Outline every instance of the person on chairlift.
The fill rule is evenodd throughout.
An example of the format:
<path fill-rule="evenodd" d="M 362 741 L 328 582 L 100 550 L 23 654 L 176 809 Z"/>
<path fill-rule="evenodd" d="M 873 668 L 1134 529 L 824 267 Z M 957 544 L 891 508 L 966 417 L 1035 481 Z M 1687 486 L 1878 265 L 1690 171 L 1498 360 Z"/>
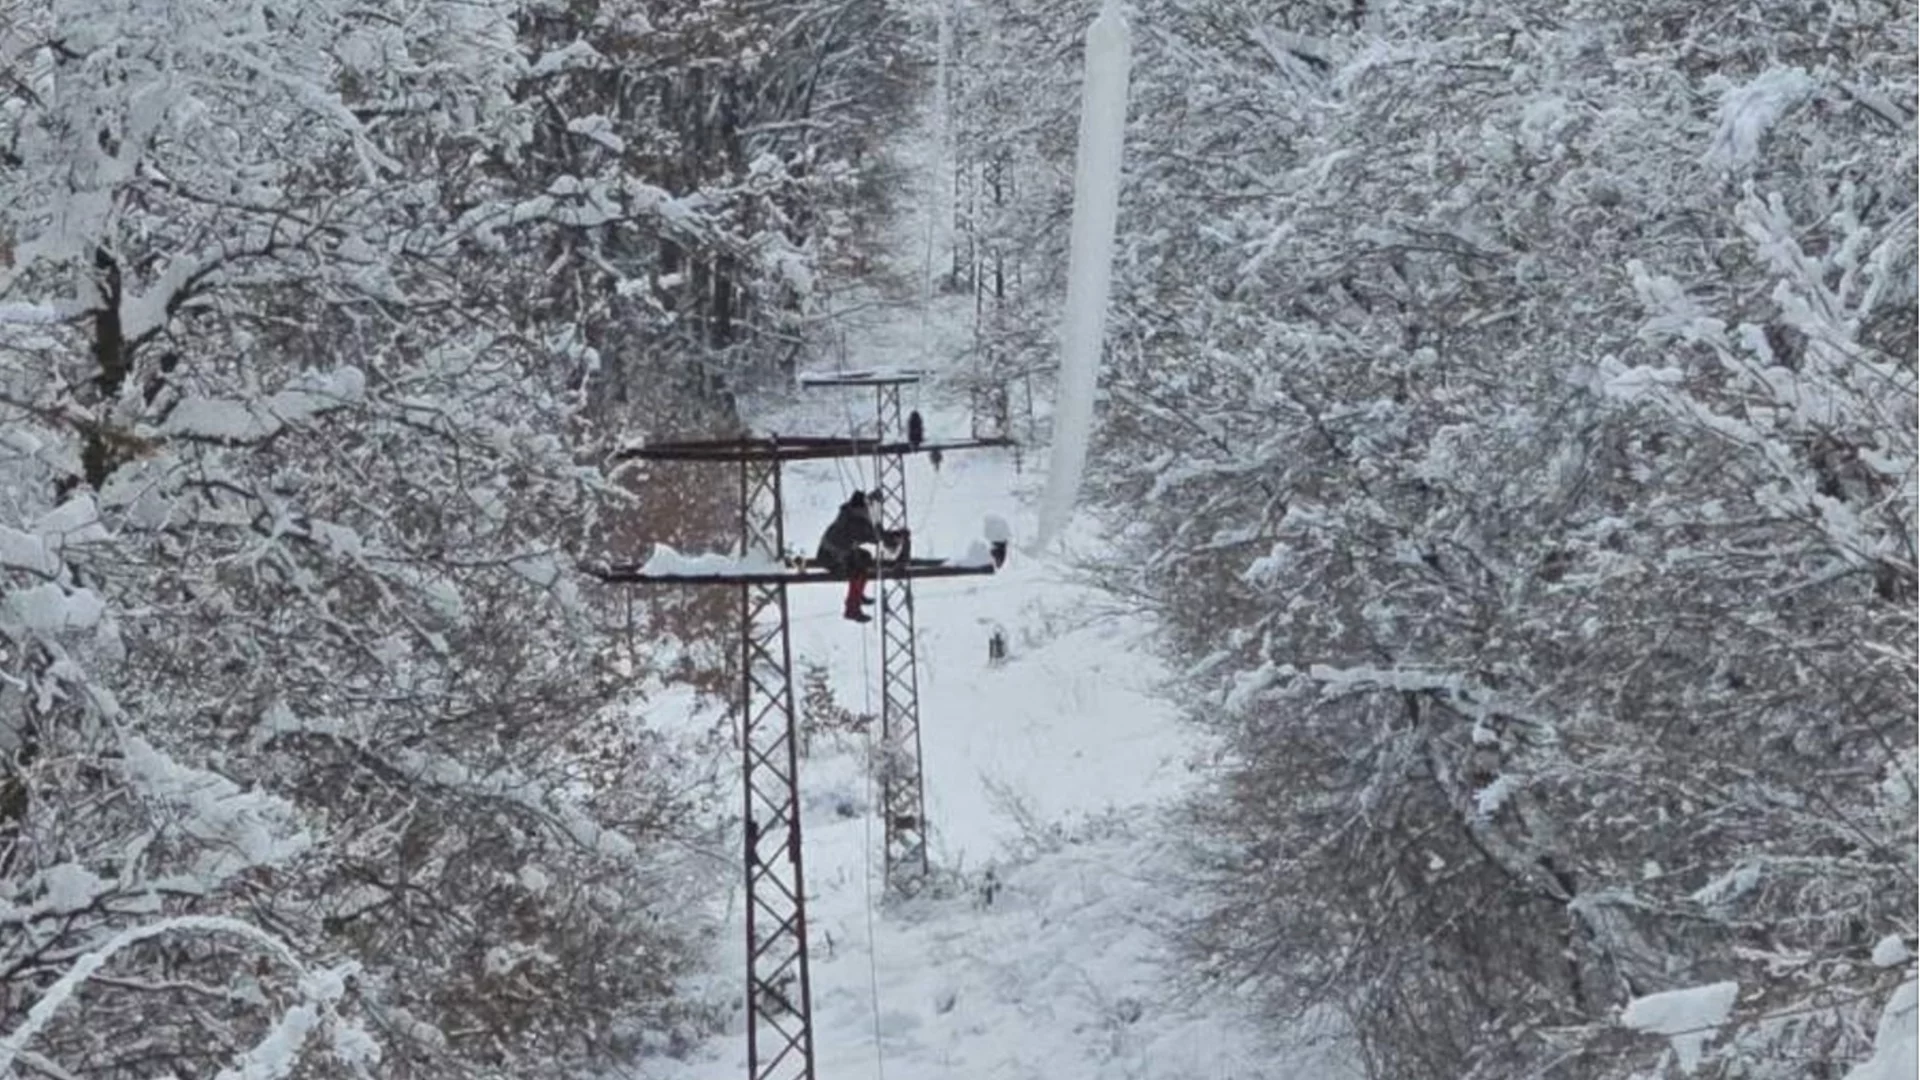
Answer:
<path fill-rule="evenodd" d="M 865 595 L 866 584 L 876 565 L 876 555 L 866 547 L 871 545 L 889 559 L 907 559 L 908 530 L 881 530 L 874 518 L 872 507 L 881 497 L 877 490 L 871 494 L 856 490 L 840 507 L 836 517 L 823 533 L 816 553 L 815 562 L 831 571 L 848 573 L 848 589 L 843 615 L 847 620 L 864 623 L 872 619 L 862 608 L 873 601 Z"/>

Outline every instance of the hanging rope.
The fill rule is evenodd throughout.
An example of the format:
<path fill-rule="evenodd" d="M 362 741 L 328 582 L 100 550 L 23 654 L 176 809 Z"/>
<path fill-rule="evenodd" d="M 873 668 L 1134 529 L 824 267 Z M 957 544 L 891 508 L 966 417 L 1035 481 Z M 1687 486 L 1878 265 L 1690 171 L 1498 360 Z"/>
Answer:
<path fill-rule="evenodd" d="M 876 812 L 885 813 L 887 809 L 875 803 L 872 723 L 874 716 L 869 637 L 864 626 L 860 640 L 863 700 L 869 722 L 865 740 L 869 765 L 865 779 L 868 812 L 865 823 L 863 896 L 869 940 L 869 970 L 876 1064 L 879 1080 L 885 1080 L 877 959 L 876 919 L 874 913 L 872 861 L 873 820 Z M 927 191 L 928 204 L 922 238 L 923 244 L 918 305 L 920 367 L 924 370 L 929 356 L 930 316 L 932 304 L 936 218 L 941 203 L 936 194 L 946 178 L 936 174 L 946 155 L 936 153 L 933 167 L 936 172 Z M 880 618 L 887 619 L 884 569 L 885 546 L 877 535 L 872 585 L 883 606 Z M 943 85 L 940 89 L 940 114 L 936 119 L 943 139 L 950 124 L 950 105 L 945 99 L 949 89 Z M 876 446 L 871 475 L 877 485 L 882 474 L 877 445 L 888 434 L 876 424 L 874 435 Z M 882 742 L 880 768 L 892 768 L 892 749 Z M 857 437 L 858 429 L 853 417 L 851 401 L 847 400 L 845 406 L 849 433 Z M 914 392 L 915 412 L 922 401 L 920 387 L 916 384 Z M 903 509 L 901 523 L 912 529 L 913 524 Z M 945 35 L 941 34 L 942 60 L 944 64 Z M 904 498 L 904 492 L 890 493 L 894 498 Z M 876 519 L 876 531 L 882 524 Z M 842 364 L 844 369 L 844 338 Z"/>
<path fill-rule="evenodd" d="M 850 486 L 848 468 L 844 459 L 833 458 L 840 490 L 843 494 L 838 497 L 845 499 L 844 493 L 852 490 L 863 489 L 857 487 L 858 477 L 854 477 L 854 486 Z"/>
<path fill-rule="evenodd" d="M 859 426 L 852 409 L 851 400 L 851 395 L 843 395 L 842 399 L 846 422 L 846 430 L 849 437 L 857 439 L 860 434 Z M 858 490 L 867 490 L 865 477 L 859 475 L 859 459 L 854 457 L 852 467 L 859 482 Z M 874 474 L 877 483 L 877 470 Z"/>
<path fill-rule="evenodd" d="M 860 470 L 860 458 L 846 459 L 833 458 L 842 492 L 869 490 L 866 481 Z M 857 424 L 852 411 L 851 405 L 843 396 L 843 408 L 846 417 L 847 433 L 849 437 L 857 438 L 859 434 Z"/>
<path fill-rule="evenodd" d="M 860 646 L 864 708 L 868 721 L 865 739 L 867 766 L 865 773 L 866 800 L 869 811 L 865 817 L 865 825 L 863 890 L 866 922 L 869 938 L 868 948 L 871 1004 L 878 1080 L 885 1080 L 884 1053 L 881 1043 L 882 1033 L 877 966 L 877 946 L 872 883 L 872 846 L 875 799 L 874 791 L 873 716 L 873 698 L 867 634 L 863 630 Z"/>

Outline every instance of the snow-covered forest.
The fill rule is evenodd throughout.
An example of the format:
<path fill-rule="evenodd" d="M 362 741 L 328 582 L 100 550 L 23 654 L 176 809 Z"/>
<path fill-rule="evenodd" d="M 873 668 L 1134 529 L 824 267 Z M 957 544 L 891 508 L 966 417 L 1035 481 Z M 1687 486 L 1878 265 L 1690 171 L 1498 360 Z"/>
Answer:
<path fill-rule="evenodd" d="M 1097 0 L 0 0 L 0 1078 L 690 1078 L 741 1074 L 735 593 L 610 588 L 577 572 L 582 558 L 732 550 L 738 527 L 733 472 L 607 468 L 610 451 L 638 440 L 859 423 L 841 404 L 811 407 L 792 375 L 860 361 L 927 366 L 935 425 L 1014 435 L 1023 451 L 915 472 L 914 528 L 958 551 L 985 511 L 1012 517 L 1021 554 L 993 586 L 926 591 L 920 646 L 937 889 L 911 906 L 877 906 L 867 765 L 872 632 L 797 605 L 815 924 L 824 1077 L 1477 1080 L 1889 1080 L 1913 1075 L 1920 879 L 1916 491 L 1916 9 L 1890 0 L 1539 4 L 1529 0 L 1129 0 L 1132 72 L 1102 358 L 1085 480 L 1072 529 L 1032 547 L 1068 289 L 1084 37 Z M 791 481 L 788 542 L 805 551 L 854 476 L 822 469 Z M 987 629 L 1014 648 L 983 667 Z"/>

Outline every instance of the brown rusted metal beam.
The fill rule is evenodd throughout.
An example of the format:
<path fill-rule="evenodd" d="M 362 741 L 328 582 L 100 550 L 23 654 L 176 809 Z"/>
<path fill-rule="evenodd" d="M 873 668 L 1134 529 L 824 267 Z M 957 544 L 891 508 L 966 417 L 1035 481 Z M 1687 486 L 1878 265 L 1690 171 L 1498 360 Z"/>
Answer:
<path fill-rule="evenodd" d="M 632 564 L 609 564 L 600 566 L 586 565 L 579 567 L 583 573 L 609 583 L 689 584 L 706 585 L 800 585 L 818 583 L 846 582 L 851 575 L 843 571 L 819 570 L 696 573 L 682 574 L 645 572 L 641 566 Z M 917 564 L 883 564 L 878 571 L 879 578 L 912 579 L 991 575 L 996 572 L 994 566 L 944 563 Z"/>
<path fill-rule="evenodd" d="M 798 381 L 802 386 L 825 387 L 892 386 L 920 383 L 925 372 L 910 369 L 888 370 L 868 370 L 862 370 L 800 375 Z"/>
<path fill-rule="evenodd" d="M 662 461 L 706 461 L 729 462 L 847 459 L 873 456 L 939 452 L 943 454 L 959 450 L 1014 447 L 1014 441 L 1006 438 L 987 438 L 924 442 L 917 444 L 904 441 L 881 441 L 846 438 L 781 437 L 777 438 L 677 441 L 625 447 L 614 452 L 611 459 L 617 462 L 637 460 Z"/>

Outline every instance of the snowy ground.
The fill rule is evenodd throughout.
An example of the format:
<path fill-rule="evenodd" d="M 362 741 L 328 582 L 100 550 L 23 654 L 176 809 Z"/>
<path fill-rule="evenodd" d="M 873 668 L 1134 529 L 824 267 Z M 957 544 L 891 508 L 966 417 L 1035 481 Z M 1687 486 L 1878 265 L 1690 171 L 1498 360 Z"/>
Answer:
<path fill-rule="evenodd" d="M 1016 550 L 1006 570 L 992 577 L 928 580 L 915 585 L 925 780 L 938 893 L 900 906 L 880 906 L 880 829 L 861 736 L 817 743 L 801 769 L 818 1077 L 827 1080 L 1152 1078 L 1158 1080 L 1339 1079 L 1347 1074 L 1301 1051 L 1281 1060 L 1221 1001 L 1185 1002 L 1172 984 L 1161 926 L 1180 914 L 1180 892 L 1166 881 L 1178 860 L 1154 813 L 1186 783 L 1190 737 L 1153 689 L 1161 673 L 1144 644 L 1150 626 L 1107 610 L 1058 564 L 1020 546 L 1034 531 L 1040 453 L 993 450 L 950 454 L 938 472 L 922 457 L 908 464 L 909 513 L 917 555 L 959 555 L 980 535 L 986 514 L 1012 523 Z M 929 368 L 936 374 L 903 401 L 924 414 L 931 440 L 969 435 L 965 396 L 953 384 L 971 339 L 969 303 L 908 296 L 848 324 L 845 368 Z M 791 591 L 795 676 L 809 662 L 826 665 L 838 702 L 856 712 L 877 712 L 878 630 L 842 620 L 838 587 Z M 792 465 L 785 478 L 790 548 L 808 549 L 849 490 L 873 486 L 868 462 Z M 788 434 L 842 434 L 875 415 L 872 390 L 819 388 L 757 416 L 758 428 Z M 744 1017 L 736 1010 L 730 1029 L 686 1062 L 648 1065 L 645 1080 L 736 1080 L 745 1073 Z M 736 894 L 714 993 L 739 995 L 745 983 Z M 892 255 L 910 270 L 927 264 L 925 221 L 906 215 Z M 989 665 L 986 641 L 996 626 L 1007 634 L 1009 659 Z M 1070 545 L 1085 550 L 1097 539 L 1068 532 Z"/>

